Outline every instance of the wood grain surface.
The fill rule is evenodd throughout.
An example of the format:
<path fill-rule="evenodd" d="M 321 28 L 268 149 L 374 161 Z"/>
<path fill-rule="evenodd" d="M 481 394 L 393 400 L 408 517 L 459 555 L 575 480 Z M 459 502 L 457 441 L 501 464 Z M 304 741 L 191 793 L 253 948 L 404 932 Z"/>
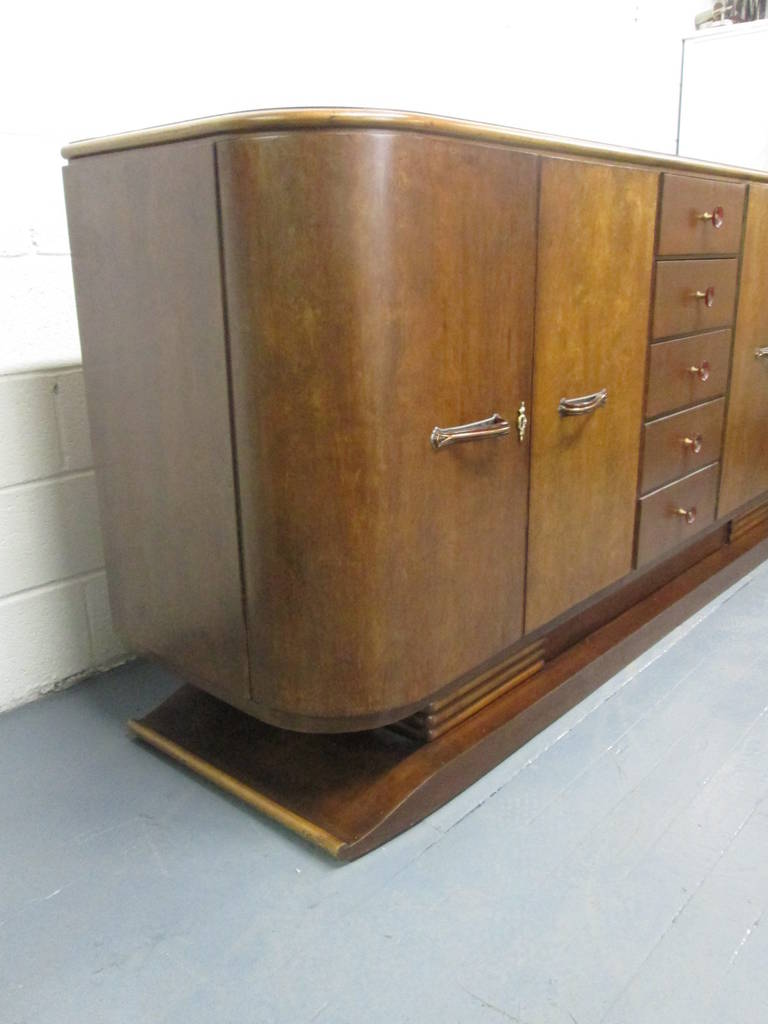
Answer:
<path fill-rule="evenodd" d="M 689 541 L 706 528 L 714 521 L 719 471 L 719 465 L 715 464 L 698 470 L 680 480 L 652 492 L 640 499 L 637 550 L 637 566 L 645 565 L 669 551 Z M 695 520 L 689 523 L 677 509 L 695 511 Z"/>
<path fill-rule="evenodd" d="M 655 343 L 650 347 L 647 394 L 646 399 L 646 416 L 650 418 L 723 395 L 727 390 L 730 365 L 732 331 L 720 330 L 696 335 L 686 338 Z M 693 368 L 702 369 L 706 363 L 708 376 L 705 381 Z"/>
<path fill-rule="evenodd" d="M 513 424 L 521 401 L 530 406 L 537 160 L 504 148 L 402 133 L 298 132 L 218 143 L 252 677 L 251 696 L 263 718 L 309 730 L 343 729 L 397 719 L 408 708 L 511 645 L 522 633 L 529 445 L 516 434 L 432 450 L 430 431 L 500 414 Z"/>
<path fill-rule="evenodd" d="M 317 115 L 311 130 L 268 132 L 268 116 L 253 134 L 126 150 L 76 161 L 65 172 L 75 277 L 114 618 L 124 640 L 236 706 L 277 725 L 313 732 L 372 728 L 411 714 L 515 657 L 521 637 L 608 593 L 631 569 L 659 167 L 649 170 L 564 156 L 538 157 L 497 138 L 410 120 L 334 128 Z M 651 346 L 648 417 L 724 393 L 738 259 L 661 259 L 657 265 L 652 339 L 725 326 Z M 765 303 L 768 186 L 752 184 L 719 514 L 724 515 L 768 490 L 763 366 L 753 349 L 768 343 Z M 688 175 L 666 175 L 659 251 L 684 256 L 684 221 L 707 253 L 710 237 L 690 212 L 702 202 L 726 207 L 726 228 L 710 231 L 727 249 L 745 186 Z M 715 438 L 724 406 L 721 399 L 645 427 L 643 492 L 718 456 L 708 448 L 694 459 L 667 445 L 680 425 Z M 640 503 L 638 565 L 711 527 L 714 468 L 681 480 L 680 503 L 698 501 L 697 527 L 683 532 L 663 514 L 658 491 Z M 497 413 L 512 424 L 508 435 L 433 451 L 429 434 Z M 609 402 L 587 416 L 562 418 L 558 402 L 606 387 Z M 712 311 L 691 294 L 711 284 L 717 295 Z M 705 358 L 711 364 L 708 382 L 688 372 Z M 529 429 L 518 441 L 515 417 L 524 407 Z"/>
<path fill-rule="evenodd" d="M 657 419 L 644 427 L 644 436 L 640 492 L 646 493 L 719 459 L 722 440 L 725 401 L 721 398 L 692 408 Z M 700 441 L 700 451 L 696 452 L 693 445 L 685 443 L 686 439 Z"/>
<path fill-rule="evenodd" d="M 738 259 L 660 261 L 657 265 L 652 333 L 654 339 L 730 326 L 734 319 L 738 271 Z M 707 307 L 704 300 L 695 293 L 704 292 L 710 287 L 714 288 L 714 300 L 711 307 Z"/>
<path fill-rule="evenodd" d="M 537 296 L 526 632 L 535 628 L 627 573 L 631 569 L 651 278 L 658 176 L 649 172 L 560 160 L 544 160 L 542 168 Z M 586 416 L 563 418 L 558 412 L 558 400 L 595 392 L 602 387 L 608 390 L 607 404 Z"/>
<path fill-rule="evenodd" d="M 116 627 L 129 650 L 149 653 L 222 696 L 246 696 L 248 675 L 236 518 L 213 148 L 209 142 L 192 142 L 171 147 L 123 152 L 79 162 L 63 169 L 89 416 L 99 494 L 111 607 Z"/>
<path fill-rule="evenodd" d="M 657 255 L 735 254 L 740 250 L 746 186 L 741 183 L 666 173 L 662 180 L 661 211 Z M 722 226 L 716 228 L 712 219 L 702 219 L 700 214 L 711 213 L 717 206 L 723 210 Z"/>
<path fill-rule="evenodd" d="M 431 742 L 419 743 L 386 729 L 332 736 L 300 735 L 269 727 L 185 686 L 133 726 L 138 735 L 231 794 L 242 799 L 342 860 L 356 859 L 423 819 L 585 698 L 607 679 L 768 556 L 765 530 L 758 529 L 733 544 L 725 544 L 577 643 L 532 677 Z"/>
<path fill-rule="evenodd" d="M 768 358 L 755 359 L 755 350 L 768 345 L 768 185 L 750 185 L 736 329 L 734 333 L 733 359 L 726 424 L 718 515 L 722 516 L 731 513 L 745 503 L 768 490 Z"/>

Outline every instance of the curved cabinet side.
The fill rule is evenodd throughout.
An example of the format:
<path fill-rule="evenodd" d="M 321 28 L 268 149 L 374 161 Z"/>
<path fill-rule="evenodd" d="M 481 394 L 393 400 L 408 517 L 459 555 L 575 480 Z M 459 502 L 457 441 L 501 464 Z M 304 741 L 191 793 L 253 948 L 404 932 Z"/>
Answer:
<path fill-rule="evenodd" d="M 217 143 L 251 675 L 251 698 L 259 715 L 309 731 L 339 730 L 391 720 L 519 639 L 522 631 L 529 443 L 520 443 L 513 422 L 521 402 L 530 403 L 537 171 L 537 158 L 491 145 L 392 132 L 316 131 L 232 139 Z M 510 435 L 432 450 L 431 430 L 487 418 L 496 412 L 513 423 Z"/>
<path fill-rule="evenodd" d="M 219 248 L 214 152 L 211 142 L 195 142 L 87 157 L 63 169 L 78 316 L 112 614 L 117 630 L 130 650 L 149 654 L 228 701 L 244 700 L 248 692 L 248 671 L 238 547 Z"/>

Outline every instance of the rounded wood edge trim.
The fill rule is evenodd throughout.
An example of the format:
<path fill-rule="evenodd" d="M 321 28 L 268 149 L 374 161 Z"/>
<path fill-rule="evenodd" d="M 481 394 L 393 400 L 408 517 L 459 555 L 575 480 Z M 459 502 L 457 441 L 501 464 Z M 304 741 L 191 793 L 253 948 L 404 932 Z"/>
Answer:
<path fill-rule="evenodd" d="M 499 125 L 409 111 L 356 108 L 283 108 L 232 113 L 74 142 L 63 147 L 61 155 L 69 160 L 115 151 L 236 133 L 339 128 L 404 130 L 513 145 L 521 148 L 550 151 L 557 154 L 593 157 L 628 163 L 768 182 L 768 172 L 640 150 L 624 149 L 600 143 L 520 130 Z"/>
<path fill-rule="evenodd" d="M 168 755 L 224 790 L 337 858 L 343 856 L 344 842 L 325 830 L 282 806 L 263 794 L 240 782 L 228 774 L 138 721 L 131 719 L 127 724 L 129 729 L 141 739 Z"/>

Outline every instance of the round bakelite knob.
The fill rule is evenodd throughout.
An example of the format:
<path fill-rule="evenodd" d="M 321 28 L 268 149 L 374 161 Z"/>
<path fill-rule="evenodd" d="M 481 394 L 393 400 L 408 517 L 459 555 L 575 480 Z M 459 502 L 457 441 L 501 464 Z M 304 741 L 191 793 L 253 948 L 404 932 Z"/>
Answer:
<path fill-rule="evenodd" d="M 722 206 L 715 206 L 711 212 L 707 211 L 697 216 L 699 220 L 709 221 L 715 229 L 719 229 L 724 224 L 724 212 Z"/>
<path fill-rule="evenodd" d="M 683 438 L 683 444 L 685 448 L 690 449 L 693 453 L 698 454 L 701 452 L 703 445 L 703 436 L 699 433 Z"/>
<path fill-rule="evenodd" d="M 690 366 L 687 371 L 698 378 L 701 382 L 705 382 L 709 379 L 710 373 L 710 364 L 705 360 L 698 366 Z"/>
<path fill-rule="evenodd" d="M 714 286 L 708 286 L 705 291 L 699 290 L 693 293 L 693 297 L 699 300 L 703 300 L 706 307 L 708 308 L 712 308 L 714 304 L 715 292 Z"/>
<path fill-rule="evenodd" d="M 697 511 L 695 507 L 689 508 L 678 508 L 674 510 L 676 514 L 684 518 L 686 524 L 691 525 L 695 523 Z"/>

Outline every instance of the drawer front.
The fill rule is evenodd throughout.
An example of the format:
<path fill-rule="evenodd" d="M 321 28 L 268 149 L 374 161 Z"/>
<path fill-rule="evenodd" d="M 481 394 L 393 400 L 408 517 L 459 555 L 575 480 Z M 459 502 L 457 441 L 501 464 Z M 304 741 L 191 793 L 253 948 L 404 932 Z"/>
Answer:
<path fill-rule="evenodd" d="M 666 173 L 663 177 L 658 255 L 719 254 L 738 253 L 740 246 L 746 185 Z"/>
<path fill-rule="evenodd" d="M 727 385 L 731 344 L 731 330 L 721 330 L 702 334 L 689 338 L 655 343 L 650 348 L 649 378 L 646 405 L 646 417 L 651 418 L 723 395 Z"/>
<path fill-rule="evenodd" d="M 694 471 L 719 459 L 722 440 L 725 401 L 721 398 L 685 411 L 667 416 L 648 424 L 644 428 L 644 448 L 640 491 L 644 494 Z"/>
<path fill-rule="evenodd" d="M 737 281 L 738 259 L 686 260 L 659 262 L 656 269 L 656 283 L 652 335 L 654 339 L 728 326 L 733 324 Z"/>
<path fill-rule="evenodd" d="M 717 483 L 719 465 L 715 464 L 700 470 L 674 483 L 653 492 L 640 500 L 639 526 L 636 565 L 642 566 L 690 539 L 714 521 Z M 688 517 L 679 510 L 687 511 Z"/>

